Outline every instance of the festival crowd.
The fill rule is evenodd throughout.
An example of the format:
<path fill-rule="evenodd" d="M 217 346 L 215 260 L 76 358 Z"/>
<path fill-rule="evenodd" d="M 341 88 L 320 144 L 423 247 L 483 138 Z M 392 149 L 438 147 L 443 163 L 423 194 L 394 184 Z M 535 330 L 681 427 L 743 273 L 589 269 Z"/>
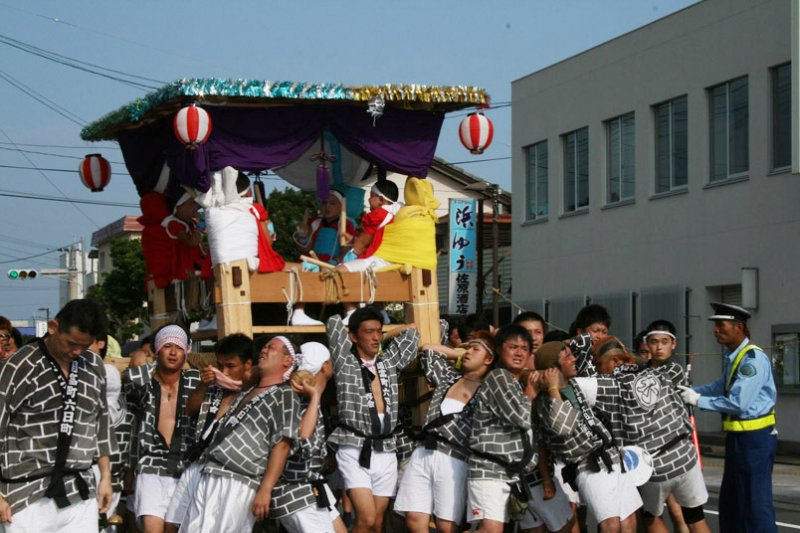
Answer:
<path fill-rule="evenodd" d="M 537 313 L 525 312 L 498 329 L 474 317 L 442 321 L 442 343 L 421 345 L 414 324 L 386 326 L 385 313 L 368 305 L 327 319 L 327 344 L 283 336 L 250 338 L 238 333 L 217 340 L 214 364 L 194 370 L 187 364 L 192 342 L 179 325 L 165 325 L 144 341 L 122 373 L 106 359 L 108 321 L 103 306 L 92 300 L 72 300 L 48 324 L 47 336 L 6 349 L 14 337 L 9 321 L 0 320 L 4 358 L 0 372 L 0 530 L 93 532 L 108 527 L 133 531 L 238 532 L 283 530 L 293 532 L 465 531 L 576 532 L 586 528 L 587 513 L 602 532 L 646 530 L 666 532 L 669 519 L 678 531 L 709 532 L 703 508 L 708 499 L 686 404 L 710 410 L 765 373 L 754 351 L 734 367 L 723 391 L 720 383 L 690 389 L 681 365 L 672 358 L 677 346 L 675 326 L 666 320 L 655 320 L 637 338 L 631 350 L 609 332 L 613 319 L 599 304 L 582 308 L 568 332 L 552 329 Z M 727 466 L 722 490 L 738 503 L 722 517 L 725 531 L 738 531 L 757 512 L 769 512 L 772 497 Z M 714 335 L 727 348 L 750 348 L 743 309 L 715 304 Z M 430 386 L 424 417 L 414 429 L 408 374 L 421 373 Z"/>

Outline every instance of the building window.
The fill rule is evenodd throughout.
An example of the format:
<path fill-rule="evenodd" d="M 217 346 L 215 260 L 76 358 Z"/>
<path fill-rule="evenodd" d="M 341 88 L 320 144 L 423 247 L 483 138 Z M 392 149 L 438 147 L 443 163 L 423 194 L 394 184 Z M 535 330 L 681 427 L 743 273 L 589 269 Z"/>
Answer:
<path fill-rule="evenodd" d="M 749 169 L 748 112 L 748 80 L 746 76 L 710 88 L 710 99 L 711 121 L 710 125 L 711 149 L 711 181 L 715 182 L 746 175 Z"/>
<path fill-rule="evenodd" d="M 563 135 L 564 157 L 564 212 L 571 212 L 588 207 L 589 201 L 588 141 L 588 128 L 583 128 Z"/>
<path fill-rule="evenodd" d="M 655 193 L 663 193 L 687 187 L 688 181 L 688 108 L 686 95 L 655 106 L 656 136 L 656 182 Z"/>
<path fill-rule="evenodd" d="M 785 324 L 772 327 L 772 358 L 774 366 L 774 374 L 778 389 L 791 389 L 800 390 L 800 324 Z"/>
<path fill-rule="evenodd" d="M 548 143 L 546 140 L 535 144 L 526 148 L 527 154 L 527 176 L 526 180 L 527 188 L 527 220 L 531 221 L 548 216 Z"/>
<path fill-rule="evenodd" d="M 782 168 L 791 166 L 791 65 L 788 63 L 771 69 L 772 89 L 772 157 L 771 165 L 773 169 Z"/>
<path fill-rule="evenodd" d="M 607 203 L 613 203 L 633 198 L 635 193 L 635 124 L 634 113 L 632 112 L 612 119 L 606 122 L 607 140 Z"/>

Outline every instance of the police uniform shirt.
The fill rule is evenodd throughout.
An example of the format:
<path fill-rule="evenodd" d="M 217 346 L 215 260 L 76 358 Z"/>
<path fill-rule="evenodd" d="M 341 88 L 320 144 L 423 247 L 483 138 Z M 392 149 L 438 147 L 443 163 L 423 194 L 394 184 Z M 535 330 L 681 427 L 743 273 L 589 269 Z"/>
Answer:
<path fill-rule="evenodd" d="M 5 480 L 45 475 L 38 479 L 25 482 L 0 482 L 0 491 L 10 504 L 13 513 L 18 513 L 43 496 L 51 481 L 47 474 L 54 469 L 63 402 L 61 388 L 52 368 L 38 344 L 29 344 L 21 348 L 0 367 L 0 472 Z M 86 350 L 78 359 L 78 389 L 75 399 L 76 404 L 71 441 L 65 469 L 79 471 L 76 475 L 64 475 L 67 498 L 73 505 L 81 500 L 75 476 L 80 474 L 90 489 L 90 498 L 95 496 L 95 482 L 91 467 L 95 457 L 111 457 L 113 438 L 108 416 L 105 375 L 105 368 L 100 356 Z"/>
<path fill-rule="evenodd" d="M 489 372 L 476 394 L 477 398 L 469 444 L 472 449 L 498 458 L 509 463 L 518 463 L 523 460 L 525 445 L 537 441 L 529 433 L 532 427 L 532 402 L 523 392 L 522 386 L 510 372 L 500 367 Z M 518 480 L 517 476 L 510 477 L 504 467 L 488 459 L 474 455 L 469 458 L 468 479 L 489 479 L 509 482 Z M 529 462 L 525 467 L 525 471 L 533 471 L 538 459 L 538 453 L 534 451 Z"/>
<path fill-rule="evenodd" d="M 367 435 L 372 434 L 372 424 L 368 402 L 373 399 L 371 392 L 365 392 L 360 363 L 351 350 L 352 345 L 341 318 L 336 314 L 328 320 L 327 327 L 328 345 L 330 349 L 334 370 L 339 417 L 341 422 L 355 428 Z M 392 424 L 399 423 L 398 394 L 398 372 L 410 364 L 417 355 L 420 335 L 416 329 L 406 329 L 393 338 L 387 347 L 377 358 L 386 368 L 390 400 L 385 406 L 385 413 L 389 415 Z M 337 427 L 329 437 L 329 441 L 335 444 L 362 447 L 365 439 L 341 427 Z M 386 452 L 396 452 L 395 436 L 393 435 L 374 442 L 374 450 Z"/>
<path fill-rule="evenodd" d="M 182 370 L 176 407 L 176 425 L 172 438 L 171 447 L 167 445 L 158 429 L 158 423 L 161 401 L 161 385 L 154 377 L 156 366 L 144 365 L 136 367 L 129 367 L 123 375 L 123 391 L 129 406 L 134 406 L 138 416 L 137 454 L 138 462 L 136 469 L 137 474 L 144 473 L 178 478 L 188 464 L 189 452 L 194 443 L 195 431 L 195 418 L 186 414 L 185 409 L 190 394 L 200 383 L 200 372 L 194 369 Z"/>
<path fill-rule="evenodd" d="M 733 362 L 741 350 L 751 342 L 747 337 L 733 352 L 727 348 L 724 351 L 724 367 L 722 377 L 713 383 L 694 387 L 695 391 L 701 394 L 697 404 L 703 410 L 730 414 L 743 419 L 754 419 L 769 414 L 775 405 L 777 393 L 772 374 L 772 366 L 768 356 L 761 349 L 752 349 L 744 356 L 739 365 L 727 396 L 725 394 L 725 387 Z"/>
<path fill-rule="evenodd" d="M 254 490 L 258 490 L 262 478 L 266 470 L 269 455 L 272 448 L 284 438 L 290 442 L 290 456 L 298 450 L 298 436 L 301 407 L 299 396 L 292 391 L 289 384 L 284 383 L 269 387 L 249 401 L 249 405 L 242 405 L 242 411 L 247 410 L 243 415 L 238 408 L 252 388 L 240 393 L 223 418 L 212 442 L 206 450 L 204 457 L 207 461 L 202 473 L 236 479 Z"/>

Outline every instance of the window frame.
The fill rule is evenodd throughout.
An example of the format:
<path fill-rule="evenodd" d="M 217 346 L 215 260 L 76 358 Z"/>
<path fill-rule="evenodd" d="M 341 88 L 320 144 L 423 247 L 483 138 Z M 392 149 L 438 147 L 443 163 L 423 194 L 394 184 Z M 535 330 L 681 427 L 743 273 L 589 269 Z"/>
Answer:
<path fill-rule="evenodd" d="M 689 123 L 688 94 L 683 94 L 664 101 L 654 104 L 652 110 L 654 138 L 653 193 L 653 197 L 666 196 L 688 191 L 689 181 L 689 167 L 688 162 L 690 145 L 689 140 Z M 676 167 L 675 162 L 676 158 L 675 137 L 675 104 L 682 100 L 685 102 L 686 127 L 685 134 L 686 183 L 676 185 Z M 659 160 L 660 156 L 659 145 L 659 110 L 664 106 L 668 106 L 669 140 L 669 186 L 664 190 L 659 190 L 662 176 L 659 172 Z"/>
<path fill-rule="evenodd" d="M 749 81 L 749 76 L 745 74 L 707 88 L 708 107 L 709 141 L 709 159 L 708 186 L 738 181 L 749 178 L 750 166 L 749 152 L 750 148 L 749 128 L 750 124 L 749 117 L 750 100 Z M 731 173 L 731 96 L 731 85 L 743 79 L 746 83 L 747 97 L 747 125 L 745 129 L 745 135 L 747 147 L 747 154 L 746 169 L 739 172 Z M 725 128 L 726 172 L 725 177 L 714 178 L 715 157 L 714 122 L 714 91 L 721 87 L 725 87 Z"/>
<path fill-rule="evenodd" d="M 549 201 L 550 183 L 549 146 L 548 139 L 544 139 L 524 147 L 526 164 L 525 175 L 525 223 L 546 221 L 549 215 Z M 539 198 L 540 177 L 538 169 L 540 168 L 539 161 L 539 153 L 537 149 L 543 146 L 545 159 L 544 174 L 544 183 L 546 191 L 544 200 Z M 532 180 L 531 172 L 531 168 L 537 168 L 536 175 Z M 535 165 L 532 165 L 531 158 L 532 154 L 535 159 Z M 542 205 L 544 206 L 544 213 L 539 215 Z M 534 202 L 535 206 L 534 213 L 531 212 Z"/>
<path fill-rule="evenodd" d="M 605 191 L 604 206 L 613 206 L 622 204 L 626 205 L 635 201 L 636 191 L 636 145 L 635 138 L 636 130 L 635 111 L 630 111 L 604 121 L 604 125 L 606 136 L 606 158 L 604 187 Z M 622 196 L 623 188 L 625 164 L 623 136 L 624 134 L 624 124 L 623 119 L 627 119 L 630 116 L 633 138 L 632 154 L 633 188 L 632 193 L 628 196 Z M 618 182 L 618 198 L 613 201 L 610 197 L 611 193 L 612 153 L 612 127 L 614 123 L 618 124 L 619 132 L 618 162 L 619 166 Z"/>
<path fill-rule="evenodd" d="M 567 216 L 588 211 L 590 204 L 590 186 L 591 180 L 589 172 L 589 130 L 588 125 L 568 132 L 561 135 L 563 159 L 562 162 L 562 172 L 563 176 L 562 183 L 563 191 L 562 216 Z M 580 205 L 578 181 L 579 165 L 578 135 L 585 132 L 586 138 L 586 205 Z M 573 135 L 574 154 L 572 154 L 574 175 L 570 178 L 567 171 L 568 151 L 569 138 Z M 573 182 L 573 197 L 574 207 L 568 210 L 567 203 L 567 181 L 571 179 Z"/>
<path fill-rule="evenodd" d="M 791 125 L 792 103 L 792 87 L 791 62 L 788 61 L 769 68 L 770 97 L 769 152 L 769 164 L 770 172 L 777 172 L 791 169 L 792 161 L 791 162 L 792 134 Z M 780 165 L 776 164 L 776 147 L 777 89 L 777 78 L 778 70 L 783 68 L 788 68 L 789 79 L 788 126 L 788 147 L 789 151 L 788 158 L 788 163 Z"/>
<path fill-rule="evenodd" d="M 772 353 L 767 354 L 770 358 L 773 364 L 773 371 L 776 387 L 780 392 L 785 393 L 787 392 L 800 394 L 800 346 L 796 343 L 800 342 L 800 324 L 796 323 L 788 324 L 776 324 L 771 327 L 771 339 Z M 778 336 L 795 335 L 794 345 L 795 357 L 794 365 L 796 383 L 787 385 L 783 383 L 784 373 L 781 366 L 786 356 L 780 352 L 780 343 L 785 341 L 779 341 Z"/>

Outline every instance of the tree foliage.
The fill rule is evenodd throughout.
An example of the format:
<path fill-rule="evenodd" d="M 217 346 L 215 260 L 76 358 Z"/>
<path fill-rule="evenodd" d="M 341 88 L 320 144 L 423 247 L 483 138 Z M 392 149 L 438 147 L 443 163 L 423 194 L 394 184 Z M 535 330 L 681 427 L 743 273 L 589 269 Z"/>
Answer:
<path fill-rule="evenodd" d="M 144 304 L 146 299 L 145 286 L 145 264 L 142 252 L 141 241 L 117 239 L 110 244 L 110 254 L 113 267 L 111 271 L 105 273 L 99 283 L 89 289 L 88 296 L 102 302 L 106 307 L 111 327 L 110 333 L 122 343 L 142 331 L 143 321 L 148 314 Z"/>
<path fill-rule="evenodd" d="M 317 204 L 314 194 L 289 188 L 282 190 L 275 189 L 268 196 L 266 200 L 269 216 L 275 227 L 277 238 L 272 247 L 287 261 L 299 261 L 299 251 L 292 237 L 306 210 L 314 214 L 317 208 Z"/>

